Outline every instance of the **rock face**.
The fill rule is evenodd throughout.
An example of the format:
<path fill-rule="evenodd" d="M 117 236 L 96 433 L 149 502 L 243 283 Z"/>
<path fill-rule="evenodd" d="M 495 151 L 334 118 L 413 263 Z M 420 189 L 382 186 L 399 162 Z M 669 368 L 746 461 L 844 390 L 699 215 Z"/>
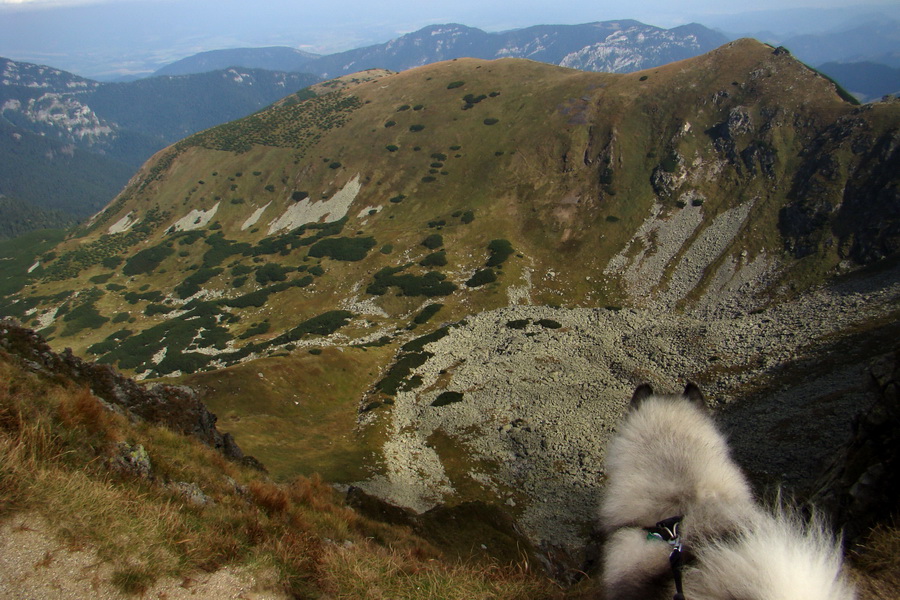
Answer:
<path fill-rule="evenodd" d="M 110 366 L 86 361 L 74 355 L 67 349 L 60 354 L 55 353 L 41 336 L 34 331 L 5 320 L 0 322 L 0 347 L 21 362 L 29 370 L 51 377 L 65 378 L 90 388 L 93 393 L 105 402 L 143 420 L 166 426 L 177 432 L 196 437 L 204 443 L 218 450 L 228 458 L 261 468 L 261 464 L 253 457 L 244 455 L 230 434 L 220 432 L 216 427 L 216 418 L 199 399 L 195 391 L 189 387 L 161 384 L 148 389 L 129 378 L 123 376 Z"/>
<path fill-rule="evenodd" d="M 875 524 L 887 520 L 900 504 L 900 347 L 891 355 L 886 356 L 873 367 L 870 373 L 875 402 L 854 420 L 852 437 L 842 448 L 822 479 L 814 498 L 816 504 L 829 511 L 836 522 L 842 526 L 846 541 L 853 542 Z"/>
<path fill-rule="evenodd" d="M 837 242 L 840 257 L 861 264 L 871 264 L 900 250 L 900 190 L 895 175 L 900 171 L 900 132 L 891 129 L 873 140 L 871 126 L 862 116 L 872 108 L 862 107 L 831 125 L 804 150 L 804 162 L 795 177 L 789 203 L 782 208 L 779 217 L 779 227 L 784 238 L 786 249 L 799 259 L 812 254 L 824 243 L 828 245 Z M 844 173 L 851 173 L 852 177 L 844 183 Z"/>

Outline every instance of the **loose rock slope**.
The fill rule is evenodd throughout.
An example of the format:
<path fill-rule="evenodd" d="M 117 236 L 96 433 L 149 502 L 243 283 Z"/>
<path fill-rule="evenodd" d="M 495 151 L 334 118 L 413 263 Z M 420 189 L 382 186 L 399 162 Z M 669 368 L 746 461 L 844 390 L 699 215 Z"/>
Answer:
<path fill-rule="evenodd" d="M 593 519 L 603 485 L 603 449 L 622 414 L 635 384 L 647 381 L 659 389 L 673 389 L 688 380 L 697 380 L 736 437 L 736 454 L 754 476 L 782 479 L 796 493 L 814 479 L 824 456 L 848 434 L 851 416 L 866 406 L 867 396 L 861 392 L 865 360 L 850 355 L 828 376 L 784 372 L 800 359 L 813 362 L 835 352 L 828 346 L 851 331 L 884 321 L 883 329 L 896 330 L 900 301 L 900 269 L 830 285 L 768 309 L 712 318 L 700 313 L 677 314 L 649 309 L 558 309 L 534 306 L 516 306 L 480 313 L 449 329 L 448 335 L 423 347 L 434 355 L 409 375 L 422 380 L 416 388 L 398 393 L 390 410 L 362 413 L 363 424 L 386 418 L 391 434 L 384 450 L 387 471 L 360 486 L 391 501 L 421 511 L 458 497 L 459 489 L 477 485 L 484 493 L 509 507 L 531 539 L 576 548 L 584 545 L 586 528 Z M 448 391 L 457 392 L 456 402 L 436 407 L 435 401 Z M 466 469 L 446 467 L 462 453 L 470 458 Z M 822 410 L 821 396 L 835 395 L 824 414 L 812 419 L 814 409 Z M 436 435 L 453 439 L 453 445 L 435 443 Z M 780 428 L 782 437 L 773 440 L 772 432 Z"/>

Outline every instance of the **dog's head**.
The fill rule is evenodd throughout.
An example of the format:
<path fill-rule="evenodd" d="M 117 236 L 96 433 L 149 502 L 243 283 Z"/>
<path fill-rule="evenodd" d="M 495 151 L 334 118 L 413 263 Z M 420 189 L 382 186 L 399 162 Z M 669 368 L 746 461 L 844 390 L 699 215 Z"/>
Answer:
<path fill-rule="evenodd" d="M 689 382 L 686 386 L 682 394 L 661 395 L 655 394 L 651 385 L 646 383 L 637 387 L 634 392 L 630 402 L 630 410 L 637 410 L 643 402 L 649 398 L 653 397 L 658 398 L 668 398 L 674 400 L 684 400 L 689 402 L 701 409 L 706 410 L 706 404 L 704 396 L 699 387 L 694 382 Z"/>

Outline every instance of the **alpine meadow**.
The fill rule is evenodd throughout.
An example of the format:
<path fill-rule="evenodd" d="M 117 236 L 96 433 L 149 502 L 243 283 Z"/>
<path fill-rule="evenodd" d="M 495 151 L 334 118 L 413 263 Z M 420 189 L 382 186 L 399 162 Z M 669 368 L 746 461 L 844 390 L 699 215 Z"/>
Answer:
<path fill-rule="evenodd" d="M 203 580 L 198 592 L 224 577 L 235 577 L 264 598 L 604 598 L 600 550 L 607 534 L 596 524 L 606 484 L 605 447 L 621 427 L 634 388 L 647 382 L 662 393 L 698 384 L 759 504 L 813 502 L 844 536 L 846 569 L 861 598 L 896 598 L 900 552 L 895 518 L 900 460 L 897 388 L 900 318 L 900 102 L 895 98 L 864 104 L 781 48 L 742 38 L 695 57 L 631 73 L 586 72 L 522 59 L 454 59 L 395 72 L 375 68 L 316 83 L 244 118 L 200 131 L 155 153 L 106 207 L 62 236 L 38 232 L 0 245 L 3 324 L 0 339 L 0 514 L 10 535 L 27 536 L 34 527 L 103 565 L 85 575 L 121 594 L 176 595 L 179 581 Z M 696 599 L 686 570 L 685 597 Z"/>

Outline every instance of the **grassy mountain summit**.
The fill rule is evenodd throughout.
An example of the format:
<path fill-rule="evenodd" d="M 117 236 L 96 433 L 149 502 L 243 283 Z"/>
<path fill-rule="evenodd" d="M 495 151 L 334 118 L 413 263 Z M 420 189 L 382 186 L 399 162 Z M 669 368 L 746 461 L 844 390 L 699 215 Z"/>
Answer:
<path fill-rule="evenodd" d="M 531 539 L 576 548 L 602 485 L 602 447 L 635 380 L 661 384 L 689 376 L 717 398 L 771 391 L 774 401 L 798 411 L 827 411 L 834 418 L 790 420 L 808 442 L 774 456 L 796 485 L 807 484 L 816 452 L 832 443 L 854 411 L 831 388 L 848 372 L 831 364 L 847 332 L 889 337 L 896 329 L 898 198 L 900 102 L 853 106 L 830 81 L 775 47 L 742 39 L 696 58 L 626 75 L 581 72 L 520 59 L 448 61 L 399 73 L 368 71 L 316 85 L 248 117 L 195 134 L 156 154 L 107 208 L 54 248 L 36 256 L 24 288 L 7 298 L 3 309 L 61 345 L 142 378 L 177 377 L 195 387 L 239 443 L 280 478 L 320 472 L 327 481 L 353 485 L 418 512 L 477 499 L 507 510 Z M 782 371 L 814 355 L 822 388 L 784 400 Z M 786 426 L 772 410 L 754 414 L 755 430 L 777 441 Z"/>
<path fill-rule="evenodd" d="M 18 303 L 48 324 L 59 306 L 83 306 L 88 296 L 104 324 L 89 328 L 58 327 L 56 334 L 82 353 L 126 325 L 136 334 L 201 304 L 232 315 L 218 325 L 230 349 L 245 349 L 261 340 L 271 340 L 305 320 L 342 307 L 355 314 L 344 334 L 364 340 L 407 322 L 433 297 L 442 300 L 442 320 L 508 304 L 521 288 L 532 303 L 568 306 L 645 304 L 651 289 L 672 306 L 701 302 L 713 284 L 770 273 L 771 286 L 757 289 L 754 301 L 763 305 L 781 281 L 802 287 L 816 281 L 843 258 L 840 249 L 860 237 L 855 232 L 833 233 L 812 225 L 823 213 L 840 212 L 842 182 L 852 174 L 860 153 L 828 148 L 838 180 L 818 175 L 819 152 L 838 134 L 875 148 L 896 123 L 897 105 L 876 105 L 861 111 L 840 100 L 832 84 L 783 53 L 747 39 L 694 59 L 631 75 L 585 73 L 522 60 L 457 60 L 390 75 L 376 71 L 305 91 L 252 116 L 189 137 L 151 159 L 117 199 L 33 271 L 35 284 Z M 680 257 L 701 252 L 704 272 L 692 272 L 689 286 L 674 279 Z M 491 240 L 507 240 L 516 253 L 497 266 L 486 265 Z M 669 231 L 674 241 L 650 262 L 654 231 Z M 496 279 L 487 285 L 466 285 L 475 274 L 490 269 Z M 419 264 L 436 251 L 444 251 L 440 267 Z M 265 319 L 267 332 L 240 338 Z M 719 242 L 690 246 L 707 232 Z M 809 257 L 799 261 L 784 252 L 785 245 Z M 150 357 L 125 368 L 152 368 Z M 432 233 L 441 239 L 432 248 L 422 244 Z"/>

